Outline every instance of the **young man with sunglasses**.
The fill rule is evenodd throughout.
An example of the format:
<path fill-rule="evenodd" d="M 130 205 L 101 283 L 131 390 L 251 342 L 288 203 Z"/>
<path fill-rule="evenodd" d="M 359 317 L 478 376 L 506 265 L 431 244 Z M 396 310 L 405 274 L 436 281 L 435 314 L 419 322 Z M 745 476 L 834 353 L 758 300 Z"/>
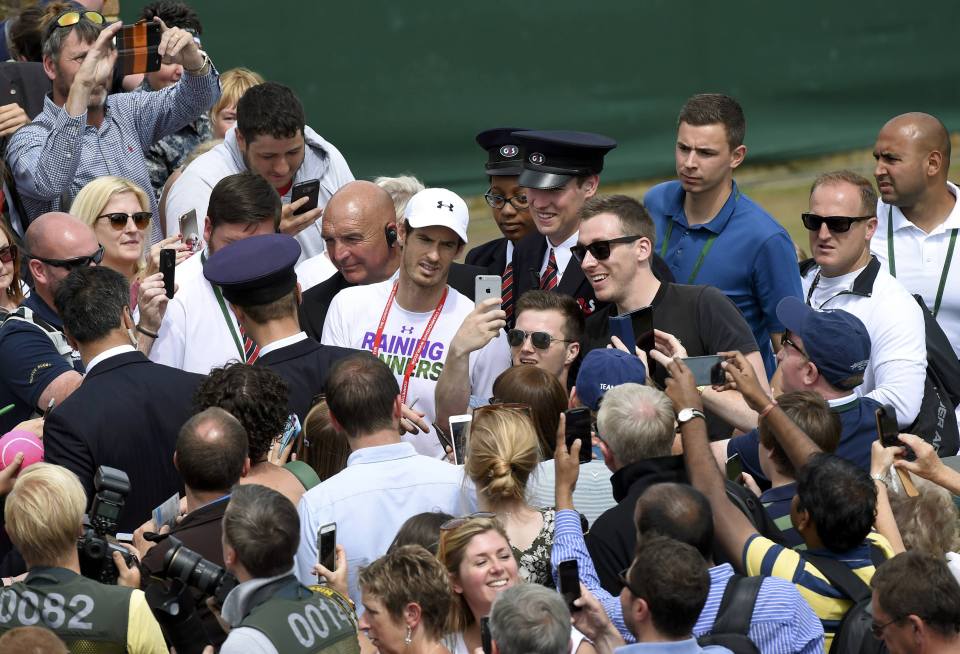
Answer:
<path fill-rule="evenodd" d="M 15 405 L 12 410 L 0 417 L 0 432 L 4 433 L 20 422 L 59 404 L 78 387 L 82 379 L 83 366 L 79 354 L 73 350 L 63 333 L 63 324 L 55 308 L 54 297 L 62 282 L 73 268 L 99 264 L 104 253 L 91 228 L 75 217 L 59 212 L 41 215 L 27 228 L 22 256 L 27 259 L 34 286 L 31 294 L 22 304 L 20 309 L 6 318 L 0 330 L 0 406 Z"/>
<path fill-rule="evenodd" d="M 923 311 L 900 282 L 889 274 L 876 256 L 871 255 L 871 239 L 877 231 L 878 221 L 875 212 L 877 197 L 869 181 L 856 173 L 841 170 L 820 175 L 812 184 L 809 201 L 809 212 L 802 214 L 803 223 L 809 233 L 809 244 L 812 258 L 801 264 L 803 296 L 807 304 L 815 309 L 831 310 L 842 309 L 858 317 L 865 325 L 871 341 L 871 353 L 862 384 L 856 390 L 857 394 L 894 407 L 901 428 L 909 427 L 919 413 L 923 396 L 927 357 Z"/>
<path fill-rule="evenodd" d="M 744 144 L 745 120 L 742 108 L 733 98 L 719 94 L 698 94 L 687 100 L 679 114 L 675 155 L 677 180 L 658 185 L 648 191 L 642 201 L 657 225 L 656 251 L 666 262 L 678 282 L 686 284 L 709 284 L 723 291 L 737 306 L 750 326 L 769 376 L 773 374 L 782 326 L 776 321 L 775 307 L 784 296 L 800 296 L 800 283 L 796 268 L 795 248 L 785 229 L 764 210 L 740 192 L 733 178 L 734 171 L 743 163 L 747 149 Z"/>
<path fill-rule="evenodd" d="M 200 50 L 189 32 L 161 24 L 162 34 L 158 50 L 165 63 L 183 64 L 185 75 L 175 84 L 158 92 L 108 95 L 117 54 L 112 42 L 122 26 L 120 21 L 105 27 L 103 15 L 93 11 L 71 10 L 61 14 L 51 21 L 44 34 L 43 57 L 44 68 L 54 88 L 41 114 L 14 134 L 7 149 L 6 156 L 29 221 L 44 212 L 61 208 L 89 182 L 99 176 L 116 175 L 129 179 L 145 189 L 152 188 L 143 151 L 161 138 L 176 131 L 208 109 L 219 95 L 219 79 L 207 55 Z M 161 237 L 160 225 L 155 221 L 150 241 L 157 242 Z M 158 215 L 157 199 L 151 194 L 151 212 Z"/>

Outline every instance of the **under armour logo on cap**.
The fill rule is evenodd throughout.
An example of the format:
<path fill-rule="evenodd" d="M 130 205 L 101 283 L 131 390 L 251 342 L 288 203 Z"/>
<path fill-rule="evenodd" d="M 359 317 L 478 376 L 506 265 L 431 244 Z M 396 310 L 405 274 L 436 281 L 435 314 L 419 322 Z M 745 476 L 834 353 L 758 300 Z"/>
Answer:
<path fill-rule="evenodd" d="M 454 212 L 454 207 L 453 203 L 445 203 L 441 201 L 438 201 L 437 206 L 438 209 L 442 209 L 445 206 L 447 206 L 450 212 Z"/>
<path fill-rule="evenodd" d="M 545 158 L 543 154 L 538 152 L 533 152 L 529 157 L 529 161 L 534 164 L 539 165 L 543 164 L 545 162 Z"/>

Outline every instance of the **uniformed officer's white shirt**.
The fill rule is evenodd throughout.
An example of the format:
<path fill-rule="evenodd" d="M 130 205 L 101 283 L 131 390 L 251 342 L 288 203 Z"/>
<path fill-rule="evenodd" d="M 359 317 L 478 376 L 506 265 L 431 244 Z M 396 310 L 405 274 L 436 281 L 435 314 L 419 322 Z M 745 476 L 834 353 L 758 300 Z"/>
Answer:
<path fill-rule="evenodd" d="M 547 244 L 547 248 L 541 265 L 539 274 L 542 279 L 548 264 L 551 249 L 553 248 L 558 270 L 558 283 L 562 278 L 567 266 L 573 257 L 570 248 L 577 244 L 579 231 L 578 229 L 573 235 L 558 245 L 554 246 L 547 237 L 544 237 Z"/>
<path fill-rule="evenodd" d="M 960 228 L 960 201 L 956 202 L 952 211 L 944 223 L 935 228 L 928 234 L 908 220 L 897 207 L 878 201 L 877 213 L 878 226 L 870 247 L 889 273 L 888 240 L 888 216 L 892 210 L 893 224 L 893 237 L 896 277 L 910 293 L 921 295 L 929 309 L 933 312 L 949 245 L 952 230 Z M 953 253 L 939 311 L 936 319 L 950 341 L 956 354 L 960 357 L 960 244 Z M 960 189 L 950 181 L 946 183 L 954 198 L 960 198 Z"/>
<path fill-rule="evenodd" d="M 920 409 L 926 372 L 926 350 L 924 320 L 920 307 L 899 281 L 890 276 L 881 265 L 869 297 L 849 293 L 857 276 L 863 272 L 862 268 L 847 274 L 831 278 L 821 276 L 808 303 L 815 309 L 842 309 L 857 317 L 864 323 L 871 340 L 871 351 L 863 383 L 855 389 L 855 393 L 895 407 L 900 427 L 907 427 L 914 421 Z M 805 299 L 820 267 L 814 267 L 801 280 Z"/>
<path fill-rule="evenodd" d="M 296 334 L 273 341 L 265 345 L 261 345 L 258 356 L 262 357 L 272 352 L 297 343 L 307 339 L 308 335 L 303 331 L 301 331 Z"/>
<path fill-rule="evenodd" d="M 176 279 L 179 289 L 168 305 L 156 340 L 148 356 L 154 362 L 205 375 L 213 368 L 222 366 L 231 361 L 242 361 L 244 357 L 238 348 L 227 322 L 228 317 L 238 337 L 240 333 L 239 323 L 225 300 L 226 318 L 217 300 L 212 286 L 203 275 L 201 257 L 198 252 L 176 268 Z"/>

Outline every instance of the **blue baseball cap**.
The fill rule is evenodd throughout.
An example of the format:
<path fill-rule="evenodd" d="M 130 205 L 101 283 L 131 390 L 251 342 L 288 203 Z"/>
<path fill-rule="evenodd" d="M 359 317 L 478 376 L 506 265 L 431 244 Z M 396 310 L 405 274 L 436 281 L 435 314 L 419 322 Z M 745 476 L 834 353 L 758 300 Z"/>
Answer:
<path fill-rule="evenodd" d="M 870 337 L 863 322 L 851 313 L 841 310 L 814 310 L 797 297 L 784 297 L 777 306 L 776 313 L 778 318 L 788 330 L 802 339 L 805 354 L 816 366 L 823 377 L 834 387 L 844 390 L 851 390 L 863 383 L 864 372 L 869 362 L 871 347 Z"/>
<path fill-rule="evenodd" d="M 627 383 L 646 383 L 646 369 L 638 357 L 614 348 L 599 348 L 590 351 L 583 359 L 576 380 L 576 393 L 583 405 L 598 412 L 601 400 L 606 391 L 616 386 Z"/>

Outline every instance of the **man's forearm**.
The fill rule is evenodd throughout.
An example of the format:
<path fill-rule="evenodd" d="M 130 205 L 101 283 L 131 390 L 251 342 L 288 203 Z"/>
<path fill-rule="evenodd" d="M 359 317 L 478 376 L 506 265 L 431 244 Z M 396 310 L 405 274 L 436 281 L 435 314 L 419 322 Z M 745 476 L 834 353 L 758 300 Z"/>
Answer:
<path fill-rule="evenodd" d="M 468 410 L 470 394 L 469 353 L 461 354 L 451 349 L 446 359 L 440 376 L 437 381 L 435 392 L 435 410 L 437 423 L 445 430 L 449 430 L 449 416 L 463 414 Z"/>
<path fill-rule="evenodd" d="M 66 100 L 63 107 L 70 117 L 78 117 L 86 113 L 88 109 L 92 86 L 86 85 L 79 81 L 75 81 L 71 86 Z"/>
<path fill-rule="evenodd" d="M 704 406 L 726 423 L 743 432 L 748 432 L 757 427 L 757 413 L 748 406 L 739 392 L 730 390 L 718 392 L 709 387 L 703 390 L 702 397 Z"/>

